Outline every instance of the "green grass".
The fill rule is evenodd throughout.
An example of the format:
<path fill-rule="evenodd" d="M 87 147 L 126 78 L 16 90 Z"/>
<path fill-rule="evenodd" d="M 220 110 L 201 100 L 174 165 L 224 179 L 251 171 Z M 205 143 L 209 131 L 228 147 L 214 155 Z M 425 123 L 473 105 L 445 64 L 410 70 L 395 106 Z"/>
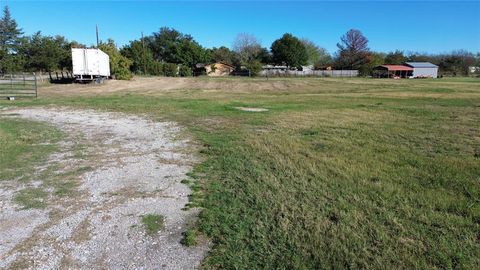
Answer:
<path fill-rule="evenodd" d="M 164 225 L 165 219 L 163 216 L 155 214 L 147 214 L 149 215 L 142 216 L 141 220 L 144 225 L 147 234 L 155 234 L 157 233 L 164 228 Z"/>
<path fill-rule="evenodd" d="M 192 229 L 189 229 L 183 233 L 183 237 L 182 242 L 185 246 L 190 247 L 197 245 L 197 235 L 196 231 Z"/>
<path fill-rule="evenodd" d="M 23 206 L 23 209 L 30 209 L 32 208 L 41 209 L 46 207 L 46 199 L 48 195 L 48 193 L 41 188 L 26 188 L 21 190 L 15 195 L 14 200 L 19 205 Z"/>
<path fill-rule="evenodd" d="M 204 158 L 190 175 L 194 192 L 191 204 L 203 206 L 197 230 L 211 238 L 215 245 L 203 264 L 203 268 L 254 269 L 321 269 L 326 268 L 425 269 L 476 269 L 480 263 L 480 81 L 473 79 L 411 80 L 327 79 L 257 79 L 222 79 L 214 82 L 245 84 L 279 83 L 286 86 L 274 91 L 235 91 L 223 88 L 217 91 L 188 90 L 160 92 L 153 96 L 136 93 L 72 97 L 55 97 L 15 103 L 21 106 L 53 104 L 147 114 L 158 120 L 174 120 L 185 126 L 188 133 L 202 145 L 199 151 Z M 269 112 L 255 113 L 235 110 L 236 106 L 269 108 Z"/>
<path fill-rule="evenodd" d="M 0 116 L 0 180 L 12 180 L 16 178 L 27 179 L 34 171 L 35 166 L 40 164 L 45 161 L 49 154 L 55 151 L 57 148 L 55 144 L 62 136 L 61 132 L 48 124 L 20 119 Z"/>

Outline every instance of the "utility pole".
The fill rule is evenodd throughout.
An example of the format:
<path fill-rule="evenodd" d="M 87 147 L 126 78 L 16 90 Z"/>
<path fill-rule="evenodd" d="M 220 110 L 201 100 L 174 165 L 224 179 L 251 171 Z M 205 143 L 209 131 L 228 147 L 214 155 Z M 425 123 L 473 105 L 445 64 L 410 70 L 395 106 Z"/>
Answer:
<path fill-rule="evenodd" d="M 98 26 L 96 23 L 96 36 L 97 50 L 99 47 L 99 33 Z"/>
<path fill-rule="evenodd" d="M 146 69 L 146 55 L 145 46 L 144 35 L 142 31 L 141 34 L 142 46 L 143 56 L 144 74 L 145 76 L 147 72 Z"/>

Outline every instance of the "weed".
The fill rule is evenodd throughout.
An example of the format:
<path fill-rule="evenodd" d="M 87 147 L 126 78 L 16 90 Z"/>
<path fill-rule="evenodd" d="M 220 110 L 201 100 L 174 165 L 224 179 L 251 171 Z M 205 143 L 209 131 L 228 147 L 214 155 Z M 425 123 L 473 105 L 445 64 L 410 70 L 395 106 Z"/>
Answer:
<path fill-rule="evenodd" d="M 147 234 L 154 234 L 158 232 L 164 228 L 165 217 L 161 215 L 153 214 L 150 214 L 142 216 L 141 220 L 146 230 Z"/>
<path fill-rule="evenodd" d="M 192 229 L 189 229 L 183 233 L 183 238 L 181 243 L 188 247 L 195 246 L 197 243 L 197 235 L 196 231 Z"/>

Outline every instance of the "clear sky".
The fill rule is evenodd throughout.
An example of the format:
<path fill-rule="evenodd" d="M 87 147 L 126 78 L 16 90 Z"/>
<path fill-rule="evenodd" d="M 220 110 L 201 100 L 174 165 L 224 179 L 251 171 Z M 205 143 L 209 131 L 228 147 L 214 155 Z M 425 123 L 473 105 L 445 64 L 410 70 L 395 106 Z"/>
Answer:
<path fill-rule="evenodd" d="M 225 45 L 230 48 L 237 33 L 246 32 L 253 34 L 267 47 L 285 32 L 310 39 L 330 52 L 334 52 L 340 36 L 353 27 L 361 30 L 370 41 L 370 49 L 386 52 L 397 49 L 436 53 L 460 49 L 464 49 L 475 52 L 480 52 L 480 1 L 338 1 L 241 1 L 175 1 L 46 1 L 0 0 L 0 6 L 9 5 L 13 16 L 27 35 L 40 30 L 43 34 L 50 35 L 59 34 L 88 45 L 95 44 L 95 24 L 99 25 L 101 39 L 113 38 L 120 46 L 140 37 L 142 30 L 147 36 L 163 26 L 172 27 L 184 33 L 191 34 L 202 46 L 209 47 Z"/>

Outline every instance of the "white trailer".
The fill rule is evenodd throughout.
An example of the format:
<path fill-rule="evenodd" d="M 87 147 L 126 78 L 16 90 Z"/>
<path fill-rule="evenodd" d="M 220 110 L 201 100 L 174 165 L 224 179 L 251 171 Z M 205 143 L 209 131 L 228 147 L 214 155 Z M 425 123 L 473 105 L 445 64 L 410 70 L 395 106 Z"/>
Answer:
<path fill-rule="evenodd" d="M 72 68 L 74 77 L 77 82 L 87 82 L 92 81 L 101 82 L 105 79 L 110 77 L 110 69 L 109 56 L 105 53 L 99 49 L 72 48 Z"/>

